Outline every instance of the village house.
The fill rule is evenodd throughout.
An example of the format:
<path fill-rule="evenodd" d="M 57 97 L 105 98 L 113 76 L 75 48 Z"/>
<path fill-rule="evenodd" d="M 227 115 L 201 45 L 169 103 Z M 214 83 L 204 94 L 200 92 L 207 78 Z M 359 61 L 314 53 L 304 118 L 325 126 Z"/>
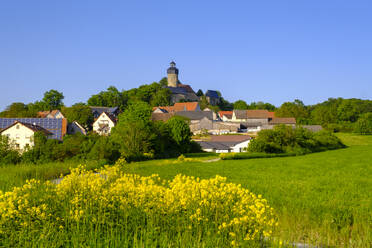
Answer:
<path fill-rule="evenodd" d="M 75 134 L 79 133 L 85 135 L 87 135 L 87 132 L 84 127 L 81 126 L 77 121 L 73 121 L 73 122 L 68 124 L 67 129 L 67 133 L 72 135 Z"/>
<path fill-rule="evenodd" d="M 200 106 L 198 102 L 178 102 L 180 103 L 176 103 L 172 106 L 163 106 L 153 107 L 153 113 L 172 113 L 182 111 L 201 111 Z"/>
<path fill-rule="evenodd" d="M 244 135 L 211 135 L 209 140 L 200 141 L 196 141 L 202 148 L 203 151 L 210 152 L 222 153 L 237 152 L 237 153 L 242 152 L 246 150 L 252 138 L 250 136 Z"/>
<path fill-rule="evenodd" d="M 91 110 L 95 120 L 104 112 L 105 112 L 116 118 L 119 114 L 119 107 L 109 107 L 93 106 L 89 106 Z"/>
<path fill-rule="evenodd" d="M 217 91 L 211 90 L 207 90 L 205 94 L 206 99 L 209 104 L 213 106 L 218 105 L 220 102 L 220 97 Z"/>
<path fill-rule="evenodd" d="M 225 122 L 231 121 L 233 113 L 233 111 L 219 111 L 218 114 L 220 119 Z"/>
<path fill-rule="evenodd" d="M 65 118 L 61 111 L 59 110 L 53 110 L 49 111 L 41 111 L 37 113 L 37 117 L 40 118 Z"/>
<path fill-rule="evenodd" d="M 93 124 L 93 131 L 99 134 L 100 135 L 108 135 L 111 133 L 111 129 L 115 126 L 117 121 L 115 117 L 112 115 L 108 113 L 104 112 L 102 112 L 98 118 L 97 118 Z"/>
<path fill-rule="evenodd" d="M 8 137 L 10 145 L 15 149 L 21 152 L 22 152 L 34 146 L 34 135 L 37 131 L 43 134 L 48 138 L 51 138 L 53 134 L 49 131 L 35 124 L 25 123 L 20 122 L 16 120 L 13 124 L 0 131 L 0 135 Z"/>
<path fill-rule="evenodd" d="M 4 130 L 12 125 L 16 122 L 38 126 L 50 132 L 52 134 L 51 135 L 47 137 L 51 139 L 56 139 L 62 141 L 64 136 L 67 134 L 67 126 L 68 124 L 67 119 L 63 118 L 0 118 L 0 130 Z"/>

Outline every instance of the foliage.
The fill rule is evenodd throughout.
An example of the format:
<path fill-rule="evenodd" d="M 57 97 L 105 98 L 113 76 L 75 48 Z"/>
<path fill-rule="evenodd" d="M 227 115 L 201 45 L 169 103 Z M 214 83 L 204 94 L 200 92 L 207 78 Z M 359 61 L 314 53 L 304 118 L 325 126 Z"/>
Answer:
<path fill-rule="evenodd" d="M 153 246 L 171 247 L 186 243 L 191 246 L 219 247 L 261 244 L 263 239 L 271 236 L 277 222 L 274 211 L 262 197 L 253 193 L 237 184 L 227 182 L 226 178 L 218 176 L 214 178 L 201 180 L 193 177 L 178 175 L 172 180 L 166 181 L 155 175 L 148 177 L 122 173 L 116 166 L 98 170 L 99 174 L 80 168 L 74 169 L 57 185 L 47 182 L 43 183 L 37 180 L 30 180 L 24 186 L 5 193 L 0 193 L 0 239 L 4 246 L 21 246 L 35 242 L 43 246 L 73 246 L 75 237 L 79 237 L 78 244 L 103 244 L 115 238 L 116 245 L 121 246 L 131 243 L 146 243 Z"/>
<path fill-rule="evenodd" d="M 261 101 L 257 101 L 259 102 L 252 102 L 252 103 L 248 105 L 248 109 L 265 109 L 269 111 L 273 111 L 277 108 L 275 106 L 269 103 L 265 103 Z"/>
<path fill-rule="evenodd" d="M 202 90 L 200 89 L 199 89 L 196 94 L 198 97 L 204 96 L 204 94 Z"/>
<path fill-rule="evenodd" d="M 175 117 L 170 118 L 167 122 L 170 132 L 171 137 L 175 142 L 178 146 L 178 150 L 182 153 L 186 153 L 191 151 L 190 143 L 192 134 L 189 127 L 188 123 L 186 122 L 184 118 L 177 116 L 173 116 Z"/>
<path fill-rule="evenodd" d="M 93 124 L 94 120 L 91 109 L 86 105 L 83 103 L 77 103 L 70 107 L 62 107 L 62 112 L 67 119 L 70 123 L 74 121 L 76 121 L 85 128 L 89 127 Z"/>
<path fill-rule="evenodd" d="M 354 132 L 356 133 L 363 134 L 372 134 L 372 112 L 368 113 L 366 113 L 362 115 L 361 116 L 355 124 L 354 128 Z"/>
<path fill-rule="evenodd" d="M 334 135 L 327 131 L 321 131 L 314 133 L 301 127 L 293 128 L 289 126 L 279 125 L 270 130 L 263 130 L 259 132 L 257 137 L 251 141 L 248 147 L 248 152 L 271 153 L 289 153 L 294 152 L 298 154 L 303 154 L 320 151 L 343 148 L 344 146 L 340 140 Z"/>
<path fill-rule="evenodd" d="M 14 164 L 19 162 L 20 161 L 20 157 L 19 153 L 15 150 L 13 150 L 13 148 L 9 141 L 8 137 L 0 135 L 0 164 Z"/>
<path fill-rule="evenodd" d="M 63 93 L 57 91 L 52 89 L 44 93 L 43 102 L 45 104 L 45 108 L 48 110 L 61 109 L 61 108 L 63 105 L 63 100 L 64 98 Z"/>
<path fill-rule="evenodd" d="M 245 101 L 241 100 L 236 100 L 238 101 L 234 102 L 233 107 L 234 105 L 234 110 L 246 110 L 248 109 L 248 105 Z"/>
<path fill-rule="evenodd" d="M 152 130 L 152 124 L 150 120 L 151 112 L 151 108 L 147 103 L 143 102 L 135 102 L 137 103 L 130 104 L 126 110 L 121 114 L 119 116 L 119 120 L 117 124 L 112 131 L 112 140 L 119 145 L 120 149 L 121 156 L 127 160 L 127 161 L 140 160 L 144 158 L 144 153 L 153 153 L 152 145 L 155 138 L 155 136 Z"/>
<path fill-rule="evenodd" d="M 297 123 L 302 123 L 298 121 L 301 119 L 308 119 L 310 115 L 310 113 L 308 109 L 304 104 L 303 102 L 297 99 L 293 102 L 286 102 L 281 105 L 275 112 L 276 117 L 295 117 L 297 121 Z"/>
<path fill-rule="evenodd" d="M 89 106 L 97 106 L 114 107 L 118 107 L 122 110 L 123 110 L 127 103 L 128 99 L 126 95 L 125 95 L 121 92 L 119 92 L 117 88 L 113 86 L 109 86 L 106 91 L 102 91 L 99 93 L 90 97 L 87 102 Z"/>

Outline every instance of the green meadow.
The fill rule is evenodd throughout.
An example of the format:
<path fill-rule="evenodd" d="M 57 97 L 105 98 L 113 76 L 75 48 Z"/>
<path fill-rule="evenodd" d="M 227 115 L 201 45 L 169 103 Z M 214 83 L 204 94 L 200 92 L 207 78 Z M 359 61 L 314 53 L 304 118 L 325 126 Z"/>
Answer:
<path fill-rule="evenodd" d="M 241 184 L 255 193 L 263 195 L 276 210 L 279 217 L 279 227 L 275 236 L 284 241 L 326 246 L 370 247 L 372 243 L 372 136 L 360 136 L 349 134 L 339 134 L 339 136 L 348 147 L 344 149 L 329 151 L 294 157 L 253 159 L 241 160 L 227 160 L 207 163 L 203 162 L 167 163 L 160 161 L 150 161 L 128 164 L 124 171 L 144 175 L 158 174 L 167 180 L 178 174 L 192 175 L 202 178 L 208 178 L 218 175 L 227 177 L 228 181 Z"/>
<path fill-rule="evenodd" d="M 279 225 L 273 236 L 287 244 L 303 243 L 325 247 L 371 247 L 372 239 L 372 136 L 361 136 L 350 134 L 337 134 L 348 147 L 343 149 L 310 154 L 302 156 L 235 160 L 227 160 L 213 161 L 218 157 L 214 154 L 208 154 L 186 155 L 186 161 L 168 160 L 155 160 L 126 164 L 121 168 L 126 172 L 146 176 L 157 174 L 164 179 L 171 179 L 178 174 L 193 176 L 203 178 L 209 178 L 219 175 L 227 178 L 228 182 L 238 183 L 256 194 L 261 194 L 275 210 L 279 220 Z M 45 180 L 56 178 L 61 174 L 67 174 L 70 167 L 76 167 L 78 163 L 70 162 L 39 165 L 24 165 L 0 166 L 0 189 L 4 191 L 10 190 L 14 186 L 22 185 L 26 179 L 34 178 Z M 98 163 L 88 163 L 88 170 L 100 167 Z"/>

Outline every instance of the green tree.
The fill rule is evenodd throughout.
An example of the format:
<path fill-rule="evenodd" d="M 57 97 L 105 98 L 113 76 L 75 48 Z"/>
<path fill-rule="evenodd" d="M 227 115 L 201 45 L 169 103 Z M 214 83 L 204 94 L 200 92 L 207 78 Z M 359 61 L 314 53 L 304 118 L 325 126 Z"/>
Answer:
<path fill-rule="evenodd" d="M 275 106 L 269 103 L 265 103 L 261 101 L 257 102 L 252 102 L 249 106 L 248 104 L 248 109 L 265 109 L 269 111 L 273 111 L 277 108 Z"/>
<path fill-rule="evenodd" d="M 204 96 L 204 94 L 202 90 L 200 89 L 199 89 L 196 94 L 198 97 Z"/>
<path fill-rule="evenodd" d="M 354 132 L 356 133 L 363 134 L 372 134 L 372 112 L 368 113 L 366 113 L 362 115 L 361 116 L 355 124 L 354 128 Z"/>
<path fill-rule="evenodd" d="M 64 115 L 68 120 L 70 122 L 76 121 L 84 127 L 86 128 L 90 127 L 93 123 L 94 120 L 91 109 L 86 105 L 83 103 L 77 103 L 70 107 L 62 107 L 62 112 Z"/>
<path fill-rule="evenodd" d="M 163 77 L 159 82 L 160 85 L 163 86 L 167 86 L 168 85 L 168 81 L 167 77 Z"/>
<path fill-rule="evenodd" d="M 175 142 L 178 145 L 179 149 L 182 153 L 189 152 L 191 147 L 190 148 L 191 137 L 192 135 L 188 124 L 184 118 L 178 116 L 174 116 L 167 121 L 168 127 L 169 125 L 170 133 L 172 138 Z"/>
<path fill-rule="evenodd" d="M 238 101 L 234 102 L 233 106 L 235 110 L 244 110 L 248 109 L 248 104 L 243 100 L 236 100 Z"/>
<path fill-rule="evenodd" d="M 124 109 L 127 104 L 128 100 L 126 96 L 115 87 L 113 86 L 109 86 L 106 91 L 102 91 L 99 93 L 90 97 L 87 102 L 89 106 L 97 106 L 114 107 L 118 107 L 122 110 Z"/>
<path fill-rule="evenodd" d="M 62 93 L 52 89 L 53 90 L 48 91 L 44 93 L 44 96 L 42 101 L 44 102 L 45 106 L 48 110 L 59 109 L 63 106 L 63 101 L 64 97 Z"/>
<path fill-rule="evenodd" d="M 171 95 L 171 91 L 167 88 L 162 88 L 158 90 L 155 95 L 152 96 L 151 102 L 151 106 L 166 106 L 170 105 Z"/>
<path fill-rule="evenodd" d="M 152 124 L 150 120 L 151 112 L 151 107 L 147 103 L 143 102 L 137 102 L 129 105 L 127 109 L 123 113 L 119 115 L 119 120 L 116 126 L 113 128 L 111 136 L 112 140 L 120 146 L 120 150 L 121 156 L 125 158 L 127 161 L 138 160 L 142 159 L 147 155 L 145 154 L 154 153 L 153 147 L 153 140 L 156 138 L 153 131 Z"/>
<path fill-rule="evenodd" d="M 0 113 L 0 117 L 10 118 L 25 117 L 30 117 L 29 114 L 27 105 L 26 105 L 23 103 L 19 102 L 15 102 L 8 106 L 4 111 Z"/>
<path fill-rule="evenodd" d="M 286 102 L 281 105 L 280 108 L 275 111 L 276 116 L 279 117 L 295 117 L 297 120 L 302 119 L 306 119 L 310 117 L 310 114 L 308 110 L 301 100 L 296 99 L 294 102 Z"/>

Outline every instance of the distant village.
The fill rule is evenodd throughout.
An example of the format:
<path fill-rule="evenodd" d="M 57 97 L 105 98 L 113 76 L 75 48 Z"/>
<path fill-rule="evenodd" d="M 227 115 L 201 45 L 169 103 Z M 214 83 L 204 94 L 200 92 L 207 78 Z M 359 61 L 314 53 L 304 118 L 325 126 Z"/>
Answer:
<path fill-rule="evenodd" d="M 190 85 L 182 84 L 179 81 L 179 71 L 174 62 L 171 62 L 167 72 L 168 85 L 163 87 L 170 89 L 171 95 L 171 106 L 159 106 L 153 107 L 152 118 L 153 121 L 166 121 L 175 116 L 184 117 L 189 123 L 190 131 L 195 135 L 195 139 L 200 145 L 204 151 L 221 153 L 234 152 L 242 152 L 248 145 L 253 136 L 261 130 L 267 129 L 271 129 L 276 125 L 284 124 L 290 126 L 296 126 L 296 118 L 284 118 L 276 117 L 274 112 L 266 110 L 241 110 L 223 111 L 215 112 L 208 108 L 201 109 L 200 104 L 200 98 Z M 69 123 L 60 110 L 52 110 L 50 111 L 43 111 L 38 113 L 38 118 L 0 118 L 0 134 L 8 137 L 13 144 L 15 149 L 22 151 L 34 145 L 33 141 L 33 137 L 36 132 L 41 132 L 49 139 L 54 139 L 62 141 L 64 136 L 79 133 L 83 135 L 87 135 L 87 130 L 80 124 L 76 121 Z M 120 112 L 118 107 L 90 106 L 94 120 L 92 127 L 93 132 L 105 136 L 110 135 L 111 130 L 117 123 Z M 216 106 L 222 98 L 216 90 L 207 90 L 204 95 L 210 106 Z M 321 126 L 315 125 L 308 125 L 304 127 L 312 131 L 317 131 L 321 129 Z M 207 139 L 202 138 L 207 135 Z"/>

